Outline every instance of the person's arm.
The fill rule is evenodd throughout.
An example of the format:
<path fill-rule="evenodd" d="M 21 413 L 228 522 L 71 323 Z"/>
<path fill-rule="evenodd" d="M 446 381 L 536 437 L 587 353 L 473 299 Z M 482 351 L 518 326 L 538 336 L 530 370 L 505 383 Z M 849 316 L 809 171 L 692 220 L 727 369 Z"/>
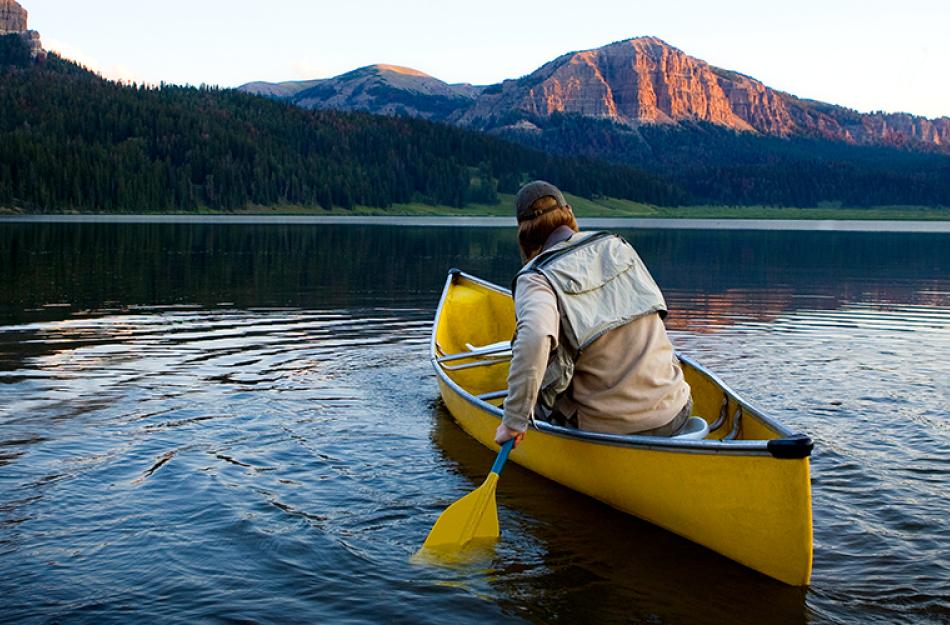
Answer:
<path fill-rule="evenodd" d="M 542 275 L 531 273 L 518 277 L 515 294 L 517 330 L 508 377 L 508 395 L 505 401 L 503 421 L 496 432 L 496 442 L 500 444 L 526 431 L 537 400 L 542 379 L 547 366 L 550 353 L 557 346 L 559 323 L 556 296 L 551 286 Z"/>

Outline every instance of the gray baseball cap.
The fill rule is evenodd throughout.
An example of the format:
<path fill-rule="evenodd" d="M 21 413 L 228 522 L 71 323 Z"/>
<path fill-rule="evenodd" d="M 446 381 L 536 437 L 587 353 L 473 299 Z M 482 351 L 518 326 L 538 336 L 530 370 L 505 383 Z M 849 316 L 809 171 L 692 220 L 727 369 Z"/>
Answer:
<path fill-rule="evenodd" d="M 566 207 L 566 201 L 560 190 L 552 184 L 541 180 L 537 180 L 524 185 L 518 192 L 515 200 L 517 221 L 521 222 L 533 219 L 541 215 L 556 209 Z M 548 196 L 555 198 L 557 205 L 535 211 L 531 207 L 536 200 Z"/>

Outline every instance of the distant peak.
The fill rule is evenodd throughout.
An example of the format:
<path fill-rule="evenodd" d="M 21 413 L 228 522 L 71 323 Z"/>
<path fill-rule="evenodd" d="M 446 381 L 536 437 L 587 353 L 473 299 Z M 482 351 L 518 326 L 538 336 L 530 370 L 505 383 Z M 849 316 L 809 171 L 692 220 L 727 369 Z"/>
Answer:
<path fill-rule="evenodd" d="M 380 71 L 389 72 L 420 77 L 430 78 L 431 76 L 423 72 L 414 69 L 396 65 L 384 64 L 377 64 L 366 67 L 366 69 L 374 69 Z"/>
<path fill-rule="evenodd" d="M 19 34 L 27 31 L 28 25 L 28 13 L 19 3 L 14 0 L 0 0 L 0 35 L 13 34 Z"/>
<path fill-rule="evenodd" d="M 634 47 L 641 48 L 648 46 L 655 46 L 671 50 L 679 50 L 679 49 L 659 37 L 653 36 L 639 36 L 613 43 L 606 47 L 617 45 L 630 45 Z"/>
<path fill-rule="evenodd" d="M 624 41 L 631 43 L 646 43 L 659 45 L 667 47 L 673 47 L 668 43 L 664 40 L 660 38 L 655 36 L 639 36 L 630 38 Z"/>
<path fill-rule="evenodd" d="M 634 37 L 620 40 L 595 48 L 570 52 L 555 59 L 552 63 L 556 65 L 569 61 L 578 56 L 588 56 L 592 54 L 615 53 L 627 54 L 631 51 L 652 56 L 658 53 L 658 49 L 682 53 L 683 51 L 658 37 L 649 35 Z"/>

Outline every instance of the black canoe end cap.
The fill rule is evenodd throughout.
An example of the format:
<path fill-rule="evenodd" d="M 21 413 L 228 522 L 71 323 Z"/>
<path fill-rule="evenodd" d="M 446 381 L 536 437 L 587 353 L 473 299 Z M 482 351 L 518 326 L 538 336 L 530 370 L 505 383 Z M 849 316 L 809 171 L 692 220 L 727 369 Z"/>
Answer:
<path fill-rule="evenodd" d="M 814 444 L 811 438 L 803 434 L 796 434 L 786 438 L 769 440 L 767 446 L 769 451 L 773 457 L 781 459 L 797 459 L 809 457 L 814 447 Z"/>
<path fill-rule="evenodd" d="M 449 269 L 448 274 L 452 276 L 456 276 L 462 274 L 462 272 L 460 269 L 456 268 L 452 267 L 454 268 Z"/>

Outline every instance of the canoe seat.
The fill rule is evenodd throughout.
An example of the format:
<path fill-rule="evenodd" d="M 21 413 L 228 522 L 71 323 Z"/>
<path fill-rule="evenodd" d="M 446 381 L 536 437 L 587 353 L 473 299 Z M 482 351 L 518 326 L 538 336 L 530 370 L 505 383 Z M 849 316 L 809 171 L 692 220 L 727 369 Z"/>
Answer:
<path fill-rule="evenodd" d="M 475 352 L 489 353 L 509 351 L 510 353 L 511 347 L 511 341 L 502 341 L 483 346 L 476 346 L 470 343 L 466 343 L 465 346 L 467 350 Z"/>
<path fill-rule="evenodd" d="M 703 440 L 709 434 L 709 424 L 702 418 L 697 416 L 693 416 L 688 419 L 681 433 L 671 438 L 690 440 Z"/>
<path fill-rule="evenodd" d="M 490 366 L 509 360 L 512 356 L 510 340 L 479 347 L 466 342 L 466 351 L 454 354 L 449 354 L 438 357 L 437 362 L 445 369 L 451 371 L 481 366 Z M 449 365 L 445 363 L 461 360 L 476 360 L 476 361 L 458 365 Z"/>

